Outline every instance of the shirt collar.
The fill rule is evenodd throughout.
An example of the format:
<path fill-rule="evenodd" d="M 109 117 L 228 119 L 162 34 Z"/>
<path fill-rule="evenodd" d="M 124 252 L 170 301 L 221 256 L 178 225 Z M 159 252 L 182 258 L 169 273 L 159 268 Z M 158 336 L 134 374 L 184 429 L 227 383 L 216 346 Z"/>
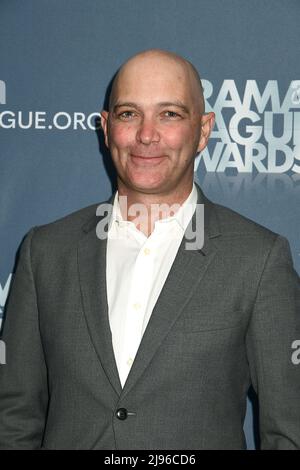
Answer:
<path fill-rule="evenodd" d="M 164 218 L 155 222 L 155 227 L 158 226 L 162 228 L 164 224 L 168 224 L 171 222 L 176 221 L 184 233 L 192 217 L 196 207 L 198 198 L 198 194 L 197 189 L 194 182 L 192 189 L 188 197 L 183 203 L 179 209 L 174 215 L 170 217 Z M 133 222 L 127 221 L 123 219 L 120 208 L 118 191 L 117 190 L 114 199 L 111 219 L 111 223 L 116 222 L 119 227 L 133 226 Z"/>

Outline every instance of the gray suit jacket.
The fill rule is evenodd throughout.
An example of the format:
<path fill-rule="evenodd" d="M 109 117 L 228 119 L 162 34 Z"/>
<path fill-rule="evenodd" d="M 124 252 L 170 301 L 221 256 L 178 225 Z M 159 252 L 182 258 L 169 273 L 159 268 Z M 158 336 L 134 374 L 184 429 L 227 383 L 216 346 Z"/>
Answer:
<path fill-rule="evenodd" d="M 199 203 L 205 203 L 205 241 L 202 250 L 186 251 L 184 238 L 147 327 L 125 386 L 121 388 L 113 352 L 106 293 L 106 241 L 96 238 L 96 204 L 48 225 L 33 228 L 23 242 L 19 261 L 9 299 L 3 337 L 7 348 L 7 364 L 0 366 L 0 448 L 102 449 L 245 449 L 243 428 L 247 392 L 251 382 L 259 397 L 261 442 L 264 449 L 300 449 L 300 365 L 292 364 L 292 342 L 300 337 L 300 282 L 293 266 L 288 244 L 285 239 L 226 208 L 209 201 L 198 187 Z"/>

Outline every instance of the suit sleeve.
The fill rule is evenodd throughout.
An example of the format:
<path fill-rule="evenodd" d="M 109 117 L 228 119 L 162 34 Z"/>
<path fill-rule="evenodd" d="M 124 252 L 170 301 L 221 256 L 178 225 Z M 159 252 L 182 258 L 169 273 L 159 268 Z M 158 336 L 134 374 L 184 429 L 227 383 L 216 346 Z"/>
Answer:
<path fill-rule="evenodd" d="M 41 447 L 42 440 L 45 424 L 48 399 L 47 372 L 39 329 L 38 307 L 31 261 L 31 245 L 35 230 L 33 227 L 26 237 L 21 247 L 19 260 L 9 296 L 2 338 L 6 346 L 6 364 L 0 366 L 0 449 L 36 449 Z"/>
<path fill-rule="evenodd" d="M 294 269 L 288 241 L 283 237 L 277 236 L 266 261 L 260 281 L 255 304 L 247 334 L 247 351 L 252 383 L 258 396 L 259 406 L 259 420 L 261 449 L 300 449 L 300 365 L 293 361 L 293 344 L 296 340 L 300 340 L 300 280 Z"/>

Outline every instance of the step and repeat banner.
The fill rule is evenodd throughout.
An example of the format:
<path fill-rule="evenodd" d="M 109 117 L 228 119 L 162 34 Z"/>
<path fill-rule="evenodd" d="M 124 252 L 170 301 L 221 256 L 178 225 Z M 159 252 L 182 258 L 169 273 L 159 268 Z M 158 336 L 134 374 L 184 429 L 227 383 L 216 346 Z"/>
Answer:
<path fill-rule="evenodd" d="M 114 188 L 110 158 L 104 147 L 98 119 L 106 99 L 108 85 L 119 66 L 131 55 L 149 48 L 160 48 L 175 52 L 190 60 L 200 72 L 204 87 L 206 110 L 216 112 L 216 123 L 208 147 L 195 161 L 195 178 L 210 199 L 229 207 L 284 236 L 289 240 L 296 269 L 300 273 L 300 71 L 299 31 L 300 2 L 295 0 L 124 0 L 0 0 L 0 323 L 2 318 L 13 274 L 17 250 L 23 237 L 32 226 L 45 224 L 90 204 L 108 199 Z M 256 424 L 255 402 L 250 396 L 245 424 L 248 448 L 254 448 Z"/>

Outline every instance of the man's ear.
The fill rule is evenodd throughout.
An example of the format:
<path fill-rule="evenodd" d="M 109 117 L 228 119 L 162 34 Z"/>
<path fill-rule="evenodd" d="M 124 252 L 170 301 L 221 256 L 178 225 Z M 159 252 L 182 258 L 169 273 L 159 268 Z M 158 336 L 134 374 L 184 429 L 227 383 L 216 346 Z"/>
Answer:
<path fill-rule="evenodd" d="M 215 120 L 215 113 L 211 112 L 202 115 L 201 120 L 201 134 L 198 147 L 198 152 L 200 152 L 206 147 L 209 137 L 214 126 Z"/>
<path fill-rule="evenodd" d="M 104 133 L 105 140 L 105 144 L 108 148 L 108 120 L 109 112 L 104 110 L 101 113 L 101 126 Z"/>

